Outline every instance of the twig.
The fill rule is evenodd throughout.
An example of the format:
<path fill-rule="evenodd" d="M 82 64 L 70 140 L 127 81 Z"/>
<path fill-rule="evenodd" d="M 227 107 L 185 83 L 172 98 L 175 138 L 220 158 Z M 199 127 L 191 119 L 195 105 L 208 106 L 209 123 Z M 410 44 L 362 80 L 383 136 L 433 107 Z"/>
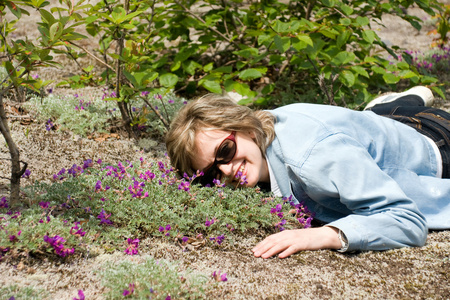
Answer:
<path fill-rule="evenodd" d="M 114 67 L 111 66 L 97 57 L 84 47 L 76 44 L 70 41 L 67 41 L 71 44 L 83 50 L 84 51 L 93 58 L 99 62 L 103 65 L 110 69 L 110 70 L 115 71 Z"/>
<path fill-rule="evenodd" d="M 185 11 L 186 12 L 191 15 L 195 18 L 201 22 L 206 25 L 207 23 L 200 17 L 196 15 L 192 12 L 186 7 L 181 3 L 179 1 L 175 0 L 175 4 L 176 3 L 184 9 Z M 235 44 L 237 46 L 239 46 L 239 44 L 234 41 L 231 40 L 219 31 L 213 27 L 209 26 L 208 25 L 208 29 L 209 29 L 217 34 L 227 41 L 227 42 Z"/>
<path fill-rule="evenodd" d="M 145 98 L 141 96 L 140 97 L 152 110 L 158 117 L 166 128 L 167 129 L 169 129 L 170 125 L 168 123 L 156 108 Z"/>

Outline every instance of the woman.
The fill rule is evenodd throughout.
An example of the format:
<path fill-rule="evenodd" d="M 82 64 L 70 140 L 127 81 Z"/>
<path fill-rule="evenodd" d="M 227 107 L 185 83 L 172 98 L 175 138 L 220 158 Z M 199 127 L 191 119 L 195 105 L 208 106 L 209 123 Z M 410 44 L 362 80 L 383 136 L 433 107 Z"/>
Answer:
<path fill-rule="evenodd" d="M 405 92 L 386 95 L 372 101 L 363 112 L 332 106 L 308 104 L 293 104 L 270 111 L 253 111 L 237 104 L 224 96 L 208 95 L 190 103 L 182 109 L 172 123 L 166 139 L 167 149 L 173 165 L 182 173 L 192 174 L 198 170 L 203 171 L 202 184 L 206 185 L 216 178 L 233 185 L 238 183 L 242 174 L 245 179 L 243 185 L 252 187 L 260 183 L 270 184 L 272 192 L 278 196 L 293 196 L 293 201 L 304 201 L 306 205 L 325 226 L 306 229 L 286 230 L 268 237 L 252 249 L 256 257 L 268 258 L 276 254 L 283 258 L 302 250 L 335 249 L 342 252 L 360 250 L 382 250 L 410 246 L 420 246 L 425 245 L 428 229 L 450 229 L 450 113 L 427 107 L 433 100 L 432 92 L 426 87 L 415 87 Z"/>

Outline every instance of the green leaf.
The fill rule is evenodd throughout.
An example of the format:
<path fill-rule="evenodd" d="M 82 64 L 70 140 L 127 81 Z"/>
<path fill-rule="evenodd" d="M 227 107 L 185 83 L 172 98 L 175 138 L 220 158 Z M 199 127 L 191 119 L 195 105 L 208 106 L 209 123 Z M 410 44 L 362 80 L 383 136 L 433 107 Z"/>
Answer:
<path fill-rule="evenodd" d="M 307 44 L 307 45 L 312 46 L 314 45 L 313 41 L 310 36 L 306 35 L 299 35 L 301 34 L 297 35 L 297 38 L 301 41 L 302 41 Z"/>
<path fill-rule="evenodd" d="M 213 70 L 211 70 L 215 73 L 231 73 L 233 69 L 232 66 L 224 66 L 217 68 Z"/>
<path fill-rule="evenodd" d="M 342 18 L 339 20 L 341 25 L 345 26 L 349 26 L 351 24 L 351 20 L 348 18 Z"/>
<path fill-rule="evenodd" d="M 369 78 L 369 75 L 365 68 L 364 68 L 360 66 L 352 66 L 350 69 L 359 75 L 363 76 L 367 78 Z"/>
<path fill-rule="evenodd" d="M 351 35 L 351 31 L 347 30 L 345 30 L 339 35 L 338 36 L 336 42 L 337 47 L 340 48 L 347 43 L 347 42 Z"/>
<path fill-rule="evenodd" d="M 350 87 L 354 85 L 356 80 L 356 77 L 353 72 L 352 72 L 348 70 L 343 70 L 341 73 L 339 78 L 341 82 L 343 82 L 346 86 Z"/>
<path fill-rule="evenodd" d="M 218 81 L 206 80 L 204 81 L 203 81 L 201 85 L 209 91 L 215 93 L 220 94 L 222 93 L 222 89 L 219 82 Z"/>
<path fill-rule="evenodd" d="M 284 53 L 289 49 L 290 45 L 290 38 L 288 37 L 281 37 L 277 35 L 274 38 L 274 42 L 277 49 L 280 53 Z"/>
<path fill-rule="evenodd" d="M 242 50 L 236 51 L 233 52 L 233 54 L 249 59 L 249 58 L 257 56 L 259 54 L 258 49 L 250 47 Z"/>
<path fill-rule="evenodd" d="M 89 24 L 95 21 L 100 17 L 96 15 L 92 15 L 94 16 L 90 16 L 85 19 L 85 23 L 88 24 Z"/>
<path fill-rule="evenodd" d="M 398 82 L 399 82 L 400 78 L 401 77 L 396 76 L 395 74 L 389 73 L 385 73 L 383 76 L 384 81 L 388 84 L 394 84 Z"/>
<path fill-rule="evenodd" d="M 414 77 L 418 77 L 418 75 L 414 72 L 410 70 L 404 70 L 400 72 L 399 75 L 402 79 L 409 79 Z"/>
<path fill-rule="evenodd" d="M 353 9 L 349 6 L 345 4 L 341 3 L 340 6 L 341 11 L 347 16 L 349 16 L 353 13 Z"/>
<path fill-rule="evenodd" d="M 178 76 L 172 73 L 168 73 L 161 75 L 159 78 L 160 84 L 165 87 L 174 87 L 178 81 Z"/>
<path fill-rule="evenodd" d="M 385 69 L 378 66 L 373 66 L 371 67 L 372 71 L 373 71 L 378 74 L 385 74 L 386 72 L 386 70 Z"/>
<path fill-rule="evenodd" d="M 274 35 L 276 34 L 273 33 L 269 34 L 265 33 L 261 33 L 263 34 L 258 35 L 258 45 L 262 46 L 265 42 L 270 41 L 272 40 Z"/>
<path fill-rule="evenodd" d="M 290 24 L 288 23 L 283 22 L 279 20 L 276 20 L 275 25 L 273 27 L 274 30 L 279 33 L 286 33 L 290 31 Z"/>
<path fill-rule="evenodd" d="M 192 60 L 186 60 L 188 61 L 183 61 L 182 65 L 183 69 L 187 73 L 191 75 L 194 75 L 196 70 L 199 69 L 203 68 L 202 67 L 200 64 Z"/>
<path fill-rule="evenodd" d="M 438 87 L 434 86 L 432 87 L 431 87 L 433 91 L 437 93 L 442 99 L 445 99 L 445 95 L 442 89 Z"/>
<path fill-rule="evenodd" d="M 213 62 L 212 62 L 208 64 L 203 67 L 203 70 L 206 72 L 210 72 L 212 70 L 214 66 Z"/>
<path fill-rule="evenodd" d="M 376 35 L 376 33 L 374 31 L 370 30 L 366 30 L 362 32 L 362 36 L 364 40 L 368 42 L 370 44 L 372 44 L 374 42 Z"/>
<path fill-rule="evenodd" d="M 13 2 L 7 1 L 5 4 L 18 20 L 19 19 L 21 18 L 21 14 L 22 10 L 15 4 Z"/>
<path fill-rule="evenodd" d="M 262 77 L 263 74 L 258 70 L 253 68 L 248 68 L 250 69 L 246 69 L 240 72 L 239 71 L 238 77 L 243 80 L 251 80 Z"/>
<path fill-rule="evenodd" d="M 264 87 L 261 92 L 264 95 L 266 95 L 272 92 L 273 92 L 273 91 L 275 88 L 275 84 L 269 84 L 265 86 Z"/>
<path fill-rule="evenodd" d="M 369 25 L 369 18 L 367 17 L 363 17 L 359 16 L 356 18 L 356 22 L 359 26 L 363 27 Z"/>
<path fill-rule="evenodd" d="M 226 80 L 224 83 L 225 90 L 228 92 L 234 91 L 235 92 L 241 95 L 245 96 L 249 95 L 253 93 L 253 91 L 251 91 L 248 85 L 244 83 L 237 82 L 230 79 L 231 80 Z"/>
<path fill-rule="evenodd" d="M 322 4 L 326 6 L 331 8 L 332 7 L 335 5 L 335 1 L 333 0 L 322 0 L 322 2 L 321 0 Z"/>
<path fill-rule="evenodd" d="M 50 33 L 50 39 L 53 40 L 58 40 L 61 35 L 63 30 L 63 26 L 60 22 L 56 22 L 52 25 L 51 25 L 49 33 Z"/>
<path fill-rule="evenodd" d="M 44 9 L 39 9 L 39 11 L 41 15 L 41 17 L 44 23 L 46 23 L 50 25 L 54 24 L 56 21 L 55 19 L 51 13 Z"/>
<path fill-rule="evenodd" d="M 340 66 L 348 63 L 354 61 L 356 57 L 354 53 L 345 51 L 341 51 L 332 59 L 331 63 L 337 66 Z"/>

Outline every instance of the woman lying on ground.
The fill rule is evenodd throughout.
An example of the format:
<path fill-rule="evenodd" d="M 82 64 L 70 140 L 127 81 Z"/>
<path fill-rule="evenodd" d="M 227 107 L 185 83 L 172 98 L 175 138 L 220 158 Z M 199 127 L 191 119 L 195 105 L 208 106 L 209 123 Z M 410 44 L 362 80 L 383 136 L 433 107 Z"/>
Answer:
<path fill-rule="evenodd" d="M 310 104 L 294 104 L 267 111 L 253 111 L 246 107 L 238 105 L 227 97 L 211 94 L 191 102 L 182 109 L 172 123 L 166 139 L 167 149 L 173 165 L 181 174 L 185 172 L 191 175 L 201 169 L 205 174 L 200 178 L 202 185 L 211 184 L 214 178 L 233 185 L 239 171 L 246 176 L 246 186 L 252 187 L 260 183 L 269 184 L 274 195 L 287 197 L 292 195 L 295 202 L 304 201 L 309 210 L 315 213 L 315 219 L 327 225 L 315 228 L 288 230 L 269 236 L 252 249 L 256 257 L 267 258 L 279 253 L 279 257 L 283 258 L 302 250 L 335 249 L 342 252 L 360 250 L 383 250 L 408 246 L 424 246 L 429 229 L 450 229 L 450 134 L 450 113 L 428 107 L 433 102 L 433 94 L 427 87 L 418 86 L 402 93 L 395 93 L 382 96 L 370 102 L 363 112 L 333 106 Z"/>

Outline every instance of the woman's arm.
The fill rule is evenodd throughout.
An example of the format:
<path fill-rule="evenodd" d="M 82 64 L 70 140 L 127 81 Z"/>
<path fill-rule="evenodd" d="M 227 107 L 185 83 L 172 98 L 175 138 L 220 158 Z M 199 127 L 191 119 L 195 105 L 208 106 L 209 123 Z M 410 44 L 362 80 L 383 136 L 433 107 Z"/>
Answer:
<path fill-rule="evenodd" d="M 297 252 L 305 250 L 334 249 L 340 249 L 342 245 L 338 235 L 339 230 L 333 227 L 323 226 L 324 227 L 290 230 L 286 230 L 269 236 L 252 249 L 255 257 L 268 258 L 279 253 L 279 258 L 285 258 Z"/>

